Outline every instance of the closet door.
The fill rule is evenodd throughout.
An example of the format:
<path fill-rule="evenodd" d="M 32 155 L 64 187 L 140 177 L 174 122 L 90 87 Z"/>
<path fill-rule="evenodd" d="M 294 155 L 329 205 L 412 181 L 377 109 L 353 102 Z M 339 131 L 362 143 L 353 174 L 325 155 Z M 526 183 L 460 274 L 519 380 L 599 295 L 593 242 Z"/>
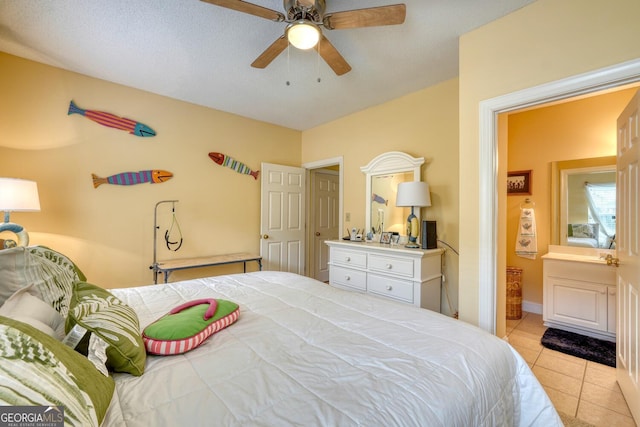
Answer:
<path fill-rule="evenodd" d="M 301 168 L 267 163 L 262 163 L 261 180 L 261 236 L 260 253 L 263 258 L 263 270 L 291 272 L 304 275 L 305 245 L 305 169 Z"/>

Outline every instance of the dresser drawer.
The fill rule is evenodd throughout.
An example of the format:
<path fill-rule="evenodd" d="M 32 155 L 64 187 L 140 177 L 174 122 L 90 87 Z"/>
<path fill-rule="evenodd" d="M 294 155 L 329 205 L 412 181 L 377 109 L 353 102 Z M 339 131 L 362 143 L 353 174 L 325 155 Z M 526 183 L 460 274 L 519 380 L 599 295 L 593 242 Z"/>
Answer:
<path fill-rule="evenodd" d="M 367 281 L 366 272 L 357 270 L 350 269 L 332 265 L 330 269 L 330 285 L 336 285 L 343 286 L 363 291 L 366 291 L 366 279 Z"/>
<path fill-rule="evenodd" d="M 441 249 L 408 251 L 403 247 L 374 243 L 349 242 L 340 240 L 324 242 L 329 246 L 329 281 L 330 285 L 350 291 L 370 294 L 387 299 L 436 311 L 440 311 L 441 289 Z"/>
<path fill-rule="evenodd" d="M 395 275 L 408 277 L 412 278 L 414 274 L 414 264 L 411 259 L 399 258 L 374 254 L 369 254 L 369 268 L 371 271 L 375 271 L 393 274 Z"/>
<path fill-rule="evenodd" d="M 406 281 L 380 276 L 373 274 L 368 274 L 368 292 L 378 295 L 406 302 L 413 304 L 413 296 L 414 294 L 413 289 L 414 285 L 411 281 Z"/>
<path fill-rule="evenodd" d="M 338 264 L 346 266 L 350 266 L 362 268 L 366 268 L 367 264 L 367 256 L 366 252 L 353 251 L 340 249 L 331 249 L 330 254 L 331 264 Z"/>

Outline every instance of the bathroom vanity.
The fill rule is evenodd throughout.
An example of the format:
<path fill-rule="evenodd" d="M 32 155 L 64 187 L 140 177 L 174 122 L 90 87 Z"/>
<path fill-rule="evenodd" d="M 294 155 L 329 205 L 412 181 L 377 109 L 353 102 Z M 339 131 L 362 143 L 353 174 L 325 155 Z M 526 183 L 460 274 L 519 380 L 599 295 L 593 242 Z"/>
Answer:
<path fill-rule="evenodd" d="M 578 248 L 550 245 L 548 253 L 543 256 L 543 319 L 546 326 L 564 330 L 615 342 L 616 332 L 616 266 L 607 264 L 607 254 L 615 258 L 615 251 L 589 248 Z"/>

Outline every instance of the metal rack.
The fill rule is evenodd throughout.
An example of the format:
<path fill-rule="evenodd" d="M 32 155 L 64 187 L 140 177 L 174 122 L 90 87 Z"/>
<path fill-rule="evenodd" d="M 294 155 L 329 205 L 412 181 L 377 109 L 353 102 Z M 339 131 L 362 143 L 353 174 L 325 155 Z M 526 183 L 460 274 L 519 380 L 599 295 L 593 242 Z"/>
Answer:
<path fill-rule="evenodd" d="M 157 278 L 158 274 L 161 270 L 157 261 L 157 232 L 159 228 L 157 224 L 157 214 L 158 206 L 165 203 L 172 203 L 175 209 L 175 203 L 179 202 L 179 200 L 164 200 L 156 203 L 154 210 L 154 223 L 153 246 L 153 263 L 150 267 L 151 270 L 153 270 L 154 280 L 154 284 L 157 284 Z"/>

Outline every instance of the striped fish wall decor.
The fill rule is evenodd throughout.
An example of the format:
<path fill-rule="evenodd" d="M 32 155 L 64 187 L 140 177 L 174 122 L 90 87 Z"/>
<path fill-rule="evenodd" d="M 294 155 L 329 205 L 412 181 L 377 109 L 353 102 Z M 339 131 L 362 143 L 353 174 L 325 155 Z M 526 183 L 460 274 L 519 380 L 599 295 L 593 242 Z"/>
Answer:
<path fill-rule="evenodd" d="M 103 184 L 122 185 L 134 185 L 148 182 L 153 184 L 158 183 L 162 183 L 172 178 L 173 174 L 170 172 L 162 170 L 143 170 L 145 171 L 133 172 L 126 172 L 120 173 L 106 177 L 100 177 L 93 173 L 92 175 L 94 189 Z"/>
<path fill-rule="evenodd" d="M 68 115 L 75 114 L 80 114 L 91 120 L 104 126 L 126 131 L 131 134 L 142 137 L 152 137 L 156 135 L 155 131 L 146 125 L 131 119 L 123 118 L 110 113 L 93 110 L 85 110 L 77 106 L 72 100 L 69 106 Z"/>
<path fill-rule="evenodd" d="M 221 153 L 215 152 L 210 152 L 208 155 L 215 163 L 219 165 L 228 167 L 237 172 L 241 174 L 245 174 L 250 175 L 257 181 L 259 175 L 259 171 L 252 171 L 249 167 L 242 163 L 236 160 L 231 157 Z"/>

